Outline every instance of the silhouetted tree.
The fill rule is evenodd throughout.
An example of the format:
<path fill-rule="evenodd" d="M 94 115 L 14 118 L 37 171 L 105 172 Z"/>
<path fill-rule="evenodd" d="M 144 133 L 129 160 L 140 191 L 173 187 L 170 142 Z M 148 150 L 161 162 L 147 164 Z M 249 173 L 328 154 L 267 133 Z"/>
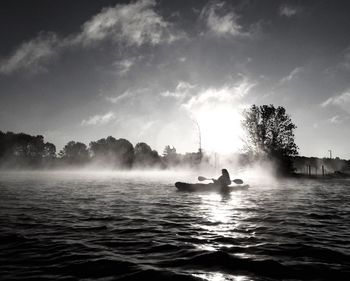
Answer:
<path fill-rule="evenodd" d="M 28 163 L 33 164 L 37 164 L 40 160 L 42 157 L 44 149 L 44 140 L 43 136 L 40 135 L 36 136 L 32 136 L 22 133 L 16 135 L 15 141 L 14 154 L 23 158 L 27 160 Z"/>
<path fill-rule="evenodd" d="M 56 148 L 54 144 L 47 142 L 44 144 L 43 157 L 43 158 L 50 159 L 52 159 L 56 157 Z"/>
<path fill-rule="evenodd" d="M 142 143 L 137 143 L 134 150 L 135 152 L 135 160 L 134 162 L 135 166 L 142 167 L 148 167 L 158 165 L 162 164 L 161 163 L 160 158 L 157 151 L 151 149 L 151 148 L 148 144 L 141 142 Z"/>
<path fill-rule="evenodd" d="M 174 147 L 169 146 L 171 145 L 166 145 L 163 152 L 163 156 L 175 155 L 176 153 L 176 148 Z"/>
<path fill-rule="evenodd" d="M 22 133 L 17 134 L 10 132 L 4 133 L 0 131 L 0 162 L 1 166 L 5 166 L 9 168 L 20 167 L 33 168 L 37 168 L 43 165 L 50 165 L 54 162 L 56 155 L 55 156 L 56 149 L 53 144 L 44 142 L 44 137 L 40 135 L 34 136 Z"/>
<path fill-rule="evenodd" d="M 127 140 L 122 138 L 120 139 L 118 139 L 116 143 L 116 152 L 118 156 L 119 161 L 123 167 L 131 168 L 134 160 L 134 149 L 133 145 Z"/>
<path fill-rule="evenodd" d="M 123 168 L 129 168 L 132 166 L 134 155 L 134 149 L 132 144 L 128 140 L 124 139 L 119 139 L 117 140 L 110 136 L 105 139 L 104 138 L 89 144 L 89 148 L 93 159 L 103 162 L 107 165 L 111 165 L 116 166 Z"/>
<path fill-rule="evenodd" d="M 49 142 L 46 142 L 44 145 L 43 153 L 42 158 L 42 167 L 45 168 L 51 168 L 57 165 L 58 163 L 56 155 L 56 149 L 55 145 Z"/>
<path fill-rule="evenodd" d="M 179 164 L 179 158 L 177 153 L 176 152 L 176 148 L 169 145 L 166 145 L 163 151 L 163 160 L 169 165 L 175 165 Z"/>
<path fill-rule="evenodd" d="M 89 157 L 88 154 L 87 146 L 83 143 L 80 142 L 70 141 L 64 147 L 60 152 L 59 155 L 65 162 L 72 164 L 79 164 L 86 163 Z"/>
<path fill-rule="evenodd" d="M 272 105 L 264 105 L 260 106 L 252 105 L 249 109 L 244 112 L 244 119 L 242 124 L 247 133 L 247 150 L 259 158 L 263 157 L 276 161 L 278 173 L 287 173 L 293 170 L 292 162 L 290 156 L 298 155 L 298 148 L 294 141 L 294 130 L 296 126 L 292 121 L 290 117 L 286 112 L 285 108 L 280 106 L 276 108 Z"/>

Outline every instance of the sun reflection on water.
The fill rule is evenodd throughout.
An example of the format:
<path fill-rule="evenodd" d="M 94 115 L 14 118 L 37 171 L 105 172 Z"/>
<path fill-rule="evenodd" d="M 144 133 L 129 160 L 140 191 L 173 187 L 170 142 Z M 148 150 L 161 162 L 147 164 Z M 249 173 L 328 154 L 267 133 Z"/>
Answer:
<path fill-rule="evenodd" d="M 247 233 L 244 230 L 245 228 L 242 222 L 247 215 L 247 213 L 243 211 L 246 204 L 243 193 L 237 192 L 233 194 L 225 194 L 211 193 L 199 194 L 201 202 L 198 207 L 198 223 L 195 224 L 194 227 L 202 229 L 199 233 L 195 235 L 198 240 L 203 242 L 196 245 L 200 250 L 209 251 L 216 251 L 225 248 L 229 248 L 233 246 L 224 242 L 222 244 L 217 238 L 231 239 L 247 237 Z"/>
<path fill-rule="evenodd" d="M 240 275 L 230 275 L 217 272 L 210 272 L 206 273 L 192 274 L 195 278 L 196 277 L 209 281 L 226 281 L 230 280 L 231 281 L 246 281 L 250 280 L 248 277 Z"/>
<path fill-rule="evenodd" d="M 235 194 L 235 196 L 228 194 L 224 194 L 210 193 L 201 195 L 202 203 L 199 210 L 202 215 L 204 219 L 211 223 L 214 228 L 222 228 L 228 223 L 232 229 L 239 221 L 234 219 L 238 216 L 242 213 L 234 208 L 238 207 L 242 205 L 242 198 L 239 194 Z"/>

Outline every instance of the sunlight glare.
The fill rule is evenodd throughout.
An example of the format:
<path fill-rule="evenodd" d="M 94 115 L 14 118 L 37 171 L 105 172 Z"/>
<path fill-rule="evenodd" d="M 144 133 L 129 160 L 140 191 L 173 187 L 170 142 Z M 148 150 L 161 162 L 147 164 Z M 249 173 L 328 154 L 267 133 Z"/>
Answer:
<path fill-rule="evenodd" d="M 235 276 L 233 275 L 224 274 L 219 272 L 210 272 L 206 273 L 198 274 L 193 274 L 193 276 L 209 281 L 224 281 L 228 280 L 237 281 L 244 281 L 249 280 L 246 276 L 238 275 Z"/>
<path fill-rule="evenodd" d="M 200 127 L 202 139 L 202 146 L 205 150 L 224 154 L 227 153 L 237 152 L 241 148 L 242 144 L 241 138 L 242 134 L 241 121 L 241 114 L 229 105 L 222 105 L 215 107 L 204 107 L 197 111 L 195 115 L 196 118 Z"/>

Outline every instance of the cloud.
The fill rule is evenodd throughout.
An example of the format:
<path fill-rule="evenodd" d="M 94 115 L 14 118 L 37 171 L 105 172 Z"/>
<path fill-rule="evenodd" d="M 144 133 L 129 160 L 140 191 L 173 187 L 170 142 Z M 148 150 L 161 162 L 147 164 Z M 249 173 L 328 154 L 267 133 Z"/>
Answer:
<path fill-rule="evenodd" d="M 197 86 L 184 81 L 179 81 L 174 91 L 167 91 L 160 93 L 161 96 L 166 97 L 171 97 L 182 100 L 183 99 L 190 95 L 191 95 L 192 90 L 196 88 Z"/>
<path fill-rule="evenodd" d="M 279 82 L 280 84 L 284 84 L 291 81 L 297 77 L 303 70 L 304 72 L 304 68 L 302 67 L 297 67 L 295 68 L 286 76 L 282 78 Z"/>
<path fill-rule="evenodd" d="M 218 36 L 234 36 L 232 37 L 244 35 L 242 31 L 242 26 L 238 22 L 238 17 L 233 11 L 225 13 L 222 12 L 226 10 L 224 8 L 225 2 L 215 2 L 204 7 L 201 13 L 200 18 L 205 19 L 208 30 L 212 33 Z"/>
<path fill-rule="evenodd" d="M 342 124 L 346 122 L 348 122 L 349 118 L 350 118 L 349 115 L 345 115 L 339 116 L 341 115 L 335 115 L 325 121 L 328 123 L 329 123 L 333 125 L 337 125 Z"/>
<path fill-rule="evenodd" d="M 341 108 L 345 111 L 349 113 L 350 113 L 350 89 L 347 90 L 339 95 L 335 96 L 329 98 L 321 104 L 321 107 L 326 107 L 332 105 L 337 106 Z"/>
<path fill-rule="evenodd" d="M 135 63 L 136 59 L 134 58 L 129 58 L 119 61 L 115 62 L 114 64 L 117 68 L 119 77 L 120 76 L 124 76 L 129 72 L 131 68 Z"/>
<path fill-rule="evenodd" d="M 129 89 L 124 92 L 120 95 L 116 96 L 108 96 L 107 95 L 106 100 L 114 104 L 117 104 L 124 100 L 129 100 L 135 97 L 136 96 L 146 92 L 150 89 L 146 88 L 140 88 L 133 90 Z"/>
<path fill-rule="evenodd" d="M 326 100 L 326 101 L 321 104 L 323 108 L 329 105 L 335 105 L 340 106 L 342 105 L 350 102 L 350 89 L 337 96 L 331 97 Z"/>
<path fill-rule="evenodd" d="M 107 124 L 116 118 L 115 114 L 113 112 L 109 112 L 103 115 L 96 115 L 92 116 L 85 120 L 85 118 L 81 123 L 81 125 L 86 126 L 99 125 L 103 125 Z"/>
<path fill-rule="evenodd" d="M 58 53 L 59 46 L 59 42 L 58 38 L 55 34 L 51 33 L 40 33 L 37 38 L 24 43 L 17 48 L 9 57 L 5 59 L 0 62 L 0 73 L 5 74 L 11 74 L 18 71 L 25 71 L 28 73 L 34 74 L 42 72 L 46 70 L 45 66 L 48 62 L 53 57 Z"/>
<path fill-rule="evenodd" d="M 152 120 L 147 122 L 143 124 L 142 125 L 140 129 L 139 128 L 138 137 L 139 137 L 143 136 L 147 134 L 153 125 L 154 126 L 156 123 L 156 121 Z"/>
<path fill-rule="evenodd" d="M 84 45 L 92 45 L 105 40 L 109 40 L 113 42 L 122 42 L 130 46 L 140 46 L 144 44 L 155 45 L 163 43 L 170 43 L 182 37 L 184 35 L 174 31 L 173 26 L 155 11 L 156 1 L 152 0 L 141 0 L 128 4 L 117 4 L 115 7 L 105 8 L 98 14 L 84 24 L 82 28 L 82 32 L 75 37 L 73 41 L 76 43 L 81 43 Z"/>
<path fill-rule="evenodd" d="M 191 108 L 196 105 L 208 103 L 224 102 L 230 102 L 244 98 L 249 92 L 256 84 L 250 81 L 247 77 L 243 76 L 241 80 L 235 83 L 231 84 L 227 84 L 221 87 L 217 88 L 216 87 L 202 88 L 198 85 L 195 85 L 185 81 L 179 81 L 176 87 L 173 91 L 168 90 L 160 93 L 160 96 L 167 98 L 174 98 L 179 100 L 185 108 Z"/>
<path fill-rule="evenodd" d="M 328 120 L 329 122 L 334 124 L 338 124 L 342 122 L 341 117 L 339 115 L 335 115 L 337 116 L 334 116 Z"/>
<path fill-rule="evenodd" d="M 214 106 L 218 104 L 234 103 L 243 99 L 256 84 L 250 81 L 247 77 L 243 77 L 240 81 L 237 82 L 232 85 L 224 85 L 223 87 L 219 88 L 212 87 L 200 90 L 196 88 L 196 94 L 193 95 L 182 105 L 187 109 L 191 110 L 197 107 L 201 107 L 207 104 L 213 105 Z"/>
<path fill-rule="evenodd" d="M 172 24 L 164 20 L 162 16 L 155 11 L 156 0 L 141 0 L 128 4 L 118 4 L 113 7 L 105 8 L 82 25 L 81 33 L 75 34 L 71 34 L 64 38 L 60 38 L 54 33 L 41 33 L 35 38 L 20 45 L 11 55 L 0 62 L 0 74 L 11 74 L 17 71 L 22 70 L 35 74 L 46 70 L 45 65 L 62 50 L 73 47 L 79 48 L 82 46 L 95 46 L 107 40 L 115 44 L 123 44 L 127 46 L 134 46 L 139 47 L 145 44 L 152 45 L 152 46 L 164 43 L 170 43 L 181 38 L 185 37 L 184 32 L 177 31 Z M 119 74 L 124 75 L 129 71 L 134 62 L 132 59 L 123 59 L 118 65 L 120 68 Z"/>
<path fill-rule="evenodd" d="M 300 7 L 294 7 L 286 4 L 282 4 L 279 8 L 279 15 L 282 16 L 289 18 L 290 18 L 297 15 L 301 10 L 300 11 Z"/>

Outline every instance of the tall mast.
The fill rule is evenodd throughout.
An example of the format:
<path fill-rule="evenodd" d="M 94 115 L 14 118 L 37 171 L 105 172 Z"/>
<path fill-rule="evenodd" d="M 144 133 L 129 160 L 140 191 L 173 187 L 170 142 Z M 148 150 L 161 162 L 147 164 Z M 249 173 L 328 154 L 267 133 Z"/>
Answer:
<path fill-rule="evenodd" d="M 330 159 L 332 159 L 332 150 L 328 150 L 328 151 L 330 155 Z"/>
<path fill-rule="evenodd" d="M 201 132 L 199 124 L 197 120 L 195 118 L 194 120 L 195 122 L 198 130 L 199 144 L 199 153 L 202 153 L 201 142 Z"/>

